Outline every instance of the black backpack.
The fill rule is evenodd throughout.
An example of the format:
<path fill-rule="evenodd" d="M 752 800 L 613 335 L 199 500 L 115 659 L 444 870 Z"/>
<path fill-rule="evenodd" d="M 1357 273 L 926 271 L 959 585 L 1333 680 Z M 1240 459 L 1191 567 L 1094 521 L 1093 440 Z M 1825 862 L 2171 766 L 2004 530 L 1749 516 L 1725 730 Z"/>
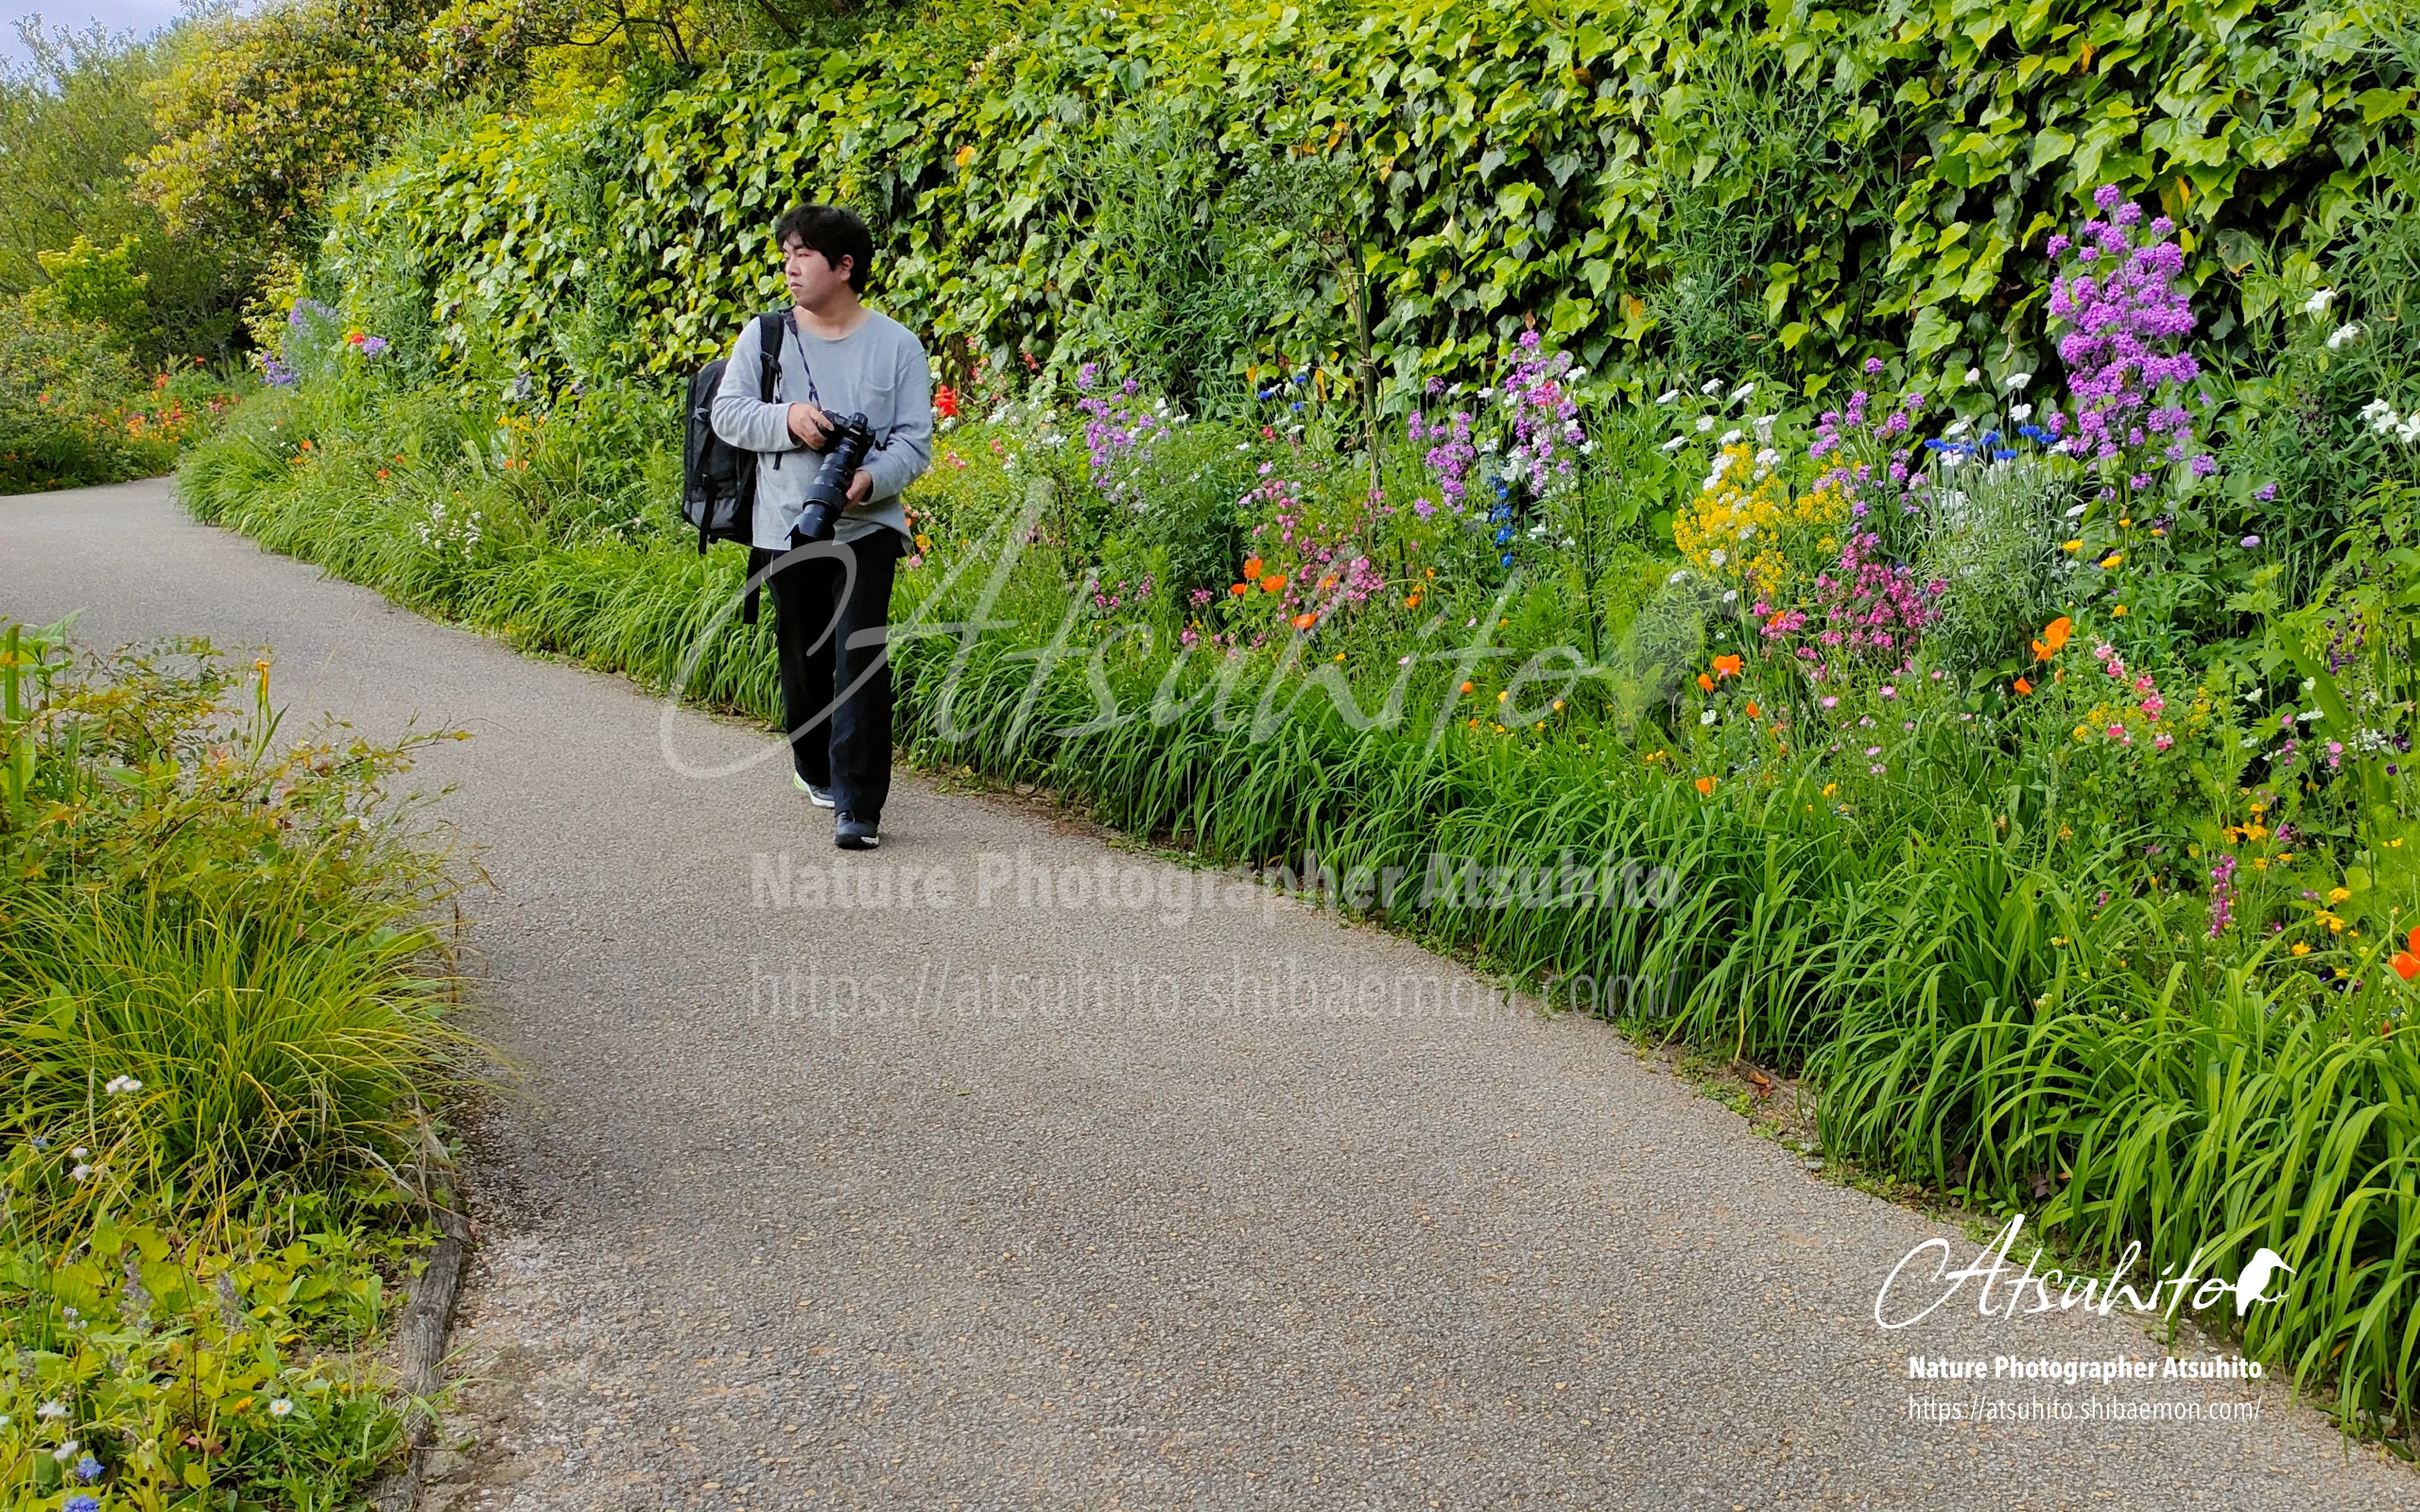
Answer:
<path fill-rule="evenodd" d="M 698 531 L 698 551 L 703 556 L 711 541 L 732 541 L 751 548 L 752 563 L 752 516 L 759 455 L 730 445 L 712 428 L 712 407 L 730 359 L 718 356 L 695 373 L 688 386 L 683 460 L 683 516 Z M 787 310 L 776 310 L 758 317 L 760 347 L 759 399 L 770 403 L 775 395 L 780 354 L 788 321 Z M 758 594 L 749 592 L 742 614 L 743 623 L 755 623 Z"/>

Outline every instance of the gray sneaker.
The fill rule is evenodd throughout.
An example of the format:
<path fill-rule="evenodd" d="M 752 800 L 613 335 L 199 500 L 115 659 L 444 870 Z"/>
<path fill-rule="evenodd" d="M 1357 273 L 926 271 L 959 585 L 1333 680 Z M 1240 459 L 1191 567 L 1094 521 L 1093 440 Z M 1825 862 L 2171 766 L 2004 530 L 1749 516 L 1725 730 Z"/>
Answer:
<path fill-rule="evenodd" d="M 836 817 L 835 843 L 838 848 L 845 850 L 873 850 L 879 846 L 878 820 L 861 817 L 849 811 L 838 811 Z"/>
<path fill-rule="evenodd" d="M 830 809 L 835 807 L 835 799 L 831 789 L 811 784 L 803 777 L 794 772 L 793 777 L 794 785 L 808 796 L 814 806 Z"/>

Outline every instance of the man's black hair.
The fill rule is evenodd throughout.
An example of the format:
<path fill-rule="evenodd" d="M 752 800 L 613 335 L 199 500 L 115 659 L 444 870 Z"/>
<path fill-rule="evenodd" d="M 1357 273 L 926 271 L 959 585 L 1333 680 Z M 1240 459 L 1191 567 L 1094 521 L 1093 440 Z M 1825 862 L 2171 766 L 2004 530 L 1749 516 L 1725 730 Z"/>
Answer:
<path fill-rule="evenodd" d="M 836 266 L 844 256 L 853 259 L 847 281 L 853 291 L 862 295 L 872 267 L 873 249 L 871 234 L 860 217 L 846 208 L 823 204 L 795 206 L 781 216 L 774 229 L 776 248 L 784 250 L 794 238 Z"/>

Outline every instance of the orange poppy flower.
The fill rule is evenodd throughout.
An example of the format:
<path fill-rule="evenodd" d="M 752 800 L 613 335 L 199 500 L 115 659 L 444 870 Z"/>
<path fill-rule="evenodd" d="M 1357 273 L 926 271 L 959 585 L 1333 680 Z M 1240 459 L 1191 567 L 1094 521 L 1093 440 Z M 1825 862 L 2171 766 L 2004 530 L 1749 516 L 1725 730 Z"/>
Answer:
<path fill-rule="evenodd" d="M 1746 714 L 1751 720 L 1760 717 L 1760 709 L 1754 701 L 1751 700 L 1745 706 Z"/>
<path fill-rule="evenodd" d="M 1713 679 L 1705 674 L 1700 674 L 1696 679 L 1698 685 L 1703 691 L 1711 692 L 1714 686 Z"/>
<path fill-rule="evenodd" d="M 1716 786 L 1716 780 L 1711 777 L 1701 777 L 1695 780 L 1694 787 L 1703 796 L 1710 796 Z"/>
<path fill-rule="evenodd" d="M 1712 665 L 1717 677 L 1731 677 L 1739 675 L 1743 668 L 1743 659 L 1737 655 L 1723 655 L 1714 659 Z"/>
<path fill-rule="evenodd" d="M 1316 621 L 1316 613 L 1305 612 L 1297 615 L 1292 619 L 1291 623 L 1296 629 L 1305 629 L 1311 627 Z"/>
<path fill-rule="evenodd" d="M 2022 696 L 2030 696 L 2033 689 L 2032 684 L 2027 679 L 2021 677 L 2016 679 L 2014 685 L 2016 693 Z"/>
<path fill-rule="evenodd" d="M 1248 584 L 1239 582 L 1232 585 L 1229 591 L 1232 596 L 1241 596 L 1248 592 Z"/>
<path fill-rule="evenodd" d="M 2072 631 L 2072 622 L 2067 616 L 2059 616 L 2047 626 L 2041 638 L 2032 643 L 2036 660 L 2047 661 L 2060 650 L 2069 638 Z"/>
<path fill-rule="evenodd" d="M 1287 580 L 1284 575 L 1271 574 L 1260 579 L 1260 586 L 1265 593 L 1275 593 L 1282 590 Z"/>
<path fill-rule="evenodd" d="M 2420 927 L 2415 927 L 2407 938 L 2407 949 L 2395 954 L 2391 964 L 2401 979 L 2408 982 L 2420 975 Z"/>
<path fill-rule="evenodd" d="M 1258 578 L 1262 574 L 1263 562 L 1260 558 L 1248 558 L 1243 567 L 1244 576 L 1248 579 Z"/>

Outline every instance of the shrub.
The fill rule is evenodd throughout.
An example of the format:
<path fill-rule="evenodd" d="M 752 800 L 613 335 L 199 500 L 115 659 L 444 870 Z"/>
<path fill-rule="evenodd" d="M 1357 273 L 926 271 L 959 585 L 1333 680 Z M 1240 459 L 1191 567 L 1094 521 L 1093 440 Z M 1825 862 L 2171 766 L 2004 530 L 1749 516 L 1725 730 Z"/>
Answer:
<path fill-rule="evenodd" d="M 443 1023 L 447 979 L 426 968 L 439 941 L 424 915 L 443 878 L 374 789 L 425 737 L 386 747 L 338 739 L 306 740 L 276 752 L 266 662 L 257 668 L 251 707 L 232 729 L 225 696 L 235 683 L 206 644 L 79 662 L 67 659 L 60 637 L 9 626 L 0 658 L 7 775 L 0 786 L 0 902 L 9 920 L 0 953 L 0 1068 L 14 1091 L 0 1128 L 91 1151 L 76 1179 L 77 1210 L 152 1202 L 180 1216 L 210 1212 L 264 1185 L 295 1192 L 384 1176 L 415 1163 L 429 1143 L 426 1099 L 455 1041 Z"/>

